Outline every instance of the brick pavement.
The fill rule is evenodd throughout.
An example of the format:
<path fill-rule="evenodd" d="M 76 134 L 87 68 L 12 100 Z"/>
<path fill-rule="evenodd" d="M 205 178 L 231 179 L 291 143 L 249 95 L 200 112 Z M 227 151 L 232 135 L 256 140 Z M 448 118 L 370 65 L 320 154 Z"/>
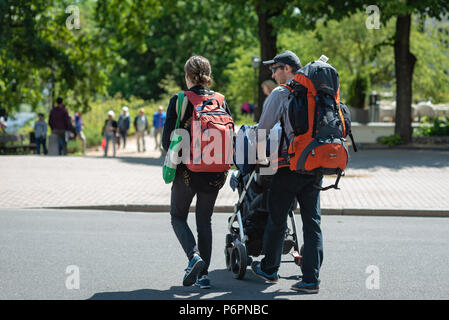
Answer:
<path fill-rule="evenodd" d="M 134 139 L 130 137 L 126 151 L 118 150 L 116 158 L 102 158 L 102 151 L 89 150 L 86 157 L 19 156 L 0 156 L 0 208 L 74 207 L 107 207 L 115 206 L 119 209 L 137 207 L 137 210 L 168 209 L 171 187 L 163 182 L 161 165 L 163 161 L 158 151 L 154 151 L 153 140 L 147 137 L 148 146 L 146 153 L 137 153 Z M 449 152 L 443 151 L 408 150 L 387 150 L 364 150 L 352 155 L 350 165 L 340 183 L 341 190 L 329 190 L 321 194 L 321 202 L 324 213 L 347 214 L 420 214 L 449 215 Z M 237 194 L 232 191 L 228 184 L 223 187 L 216 202 L 217 210 L 231 208 L 237 200 Z M 335 178 L 326 178 L 324 184 L 332 183 Z"/>

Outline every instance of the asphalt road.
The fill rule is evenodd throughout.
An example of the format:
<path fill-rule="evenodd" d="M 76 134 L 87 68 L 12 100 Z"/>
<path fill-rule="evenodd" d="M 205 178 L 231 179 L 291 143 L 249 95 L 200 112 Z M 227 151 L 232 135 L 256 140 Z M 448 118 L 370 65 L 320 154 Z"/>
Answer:
<path fill-rule="evenodd" d="M 449 299 L 449 218 L 329 216 L 322 216 L 322 224 L 324 239 L 324 260 L 321 272 L 321 289 L 318 295 L 301 295 L 289 289 L 301 271 L 294 263 L 283 263 L 280 270 L 281 280 L 276 284 L 266 284 L 248 270 L 243 280 L 235 280 L 225 268 L 223 249 L 228 214 L 215 214 L 213 218 L 214 236 L 214 248 L 210 272 L 212 286 L 210 290 L 182 286 L 182 279 L 187 260 L 171 229 L 169 215 L 165 213 L 128 213 L 105 211 L 80 211 L 13 209 L 0 209 L 0 299 L 176 299 L 227 299 L 275 300 L 284 299 Z M 290 256 L 283 256 L 284 260 L 291 260 Z M 298 216 L 299 230 L 301 224 Z"/>

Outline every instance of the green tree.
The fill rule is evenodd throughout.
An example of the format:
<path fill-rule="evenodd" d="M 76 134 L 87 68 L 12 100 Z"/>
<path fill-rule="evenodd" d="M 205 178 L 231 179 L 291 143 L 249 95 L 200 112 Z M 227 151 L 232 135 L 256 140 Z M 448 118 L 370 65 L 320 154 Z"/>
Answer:
<path fill-rule="evenodd" d="M 183 68 L 187 59 L 194 54 L 203 55 L 209 59 L 213 70 L 214 84 L 213 88 L 218 91 L 225 89 L 228 81 L 228 76 L 225 72 L 228 66 L 236 57 L 234 48 L 247 43 L 250 36 L 248 26 L 252 18 L 251 13 L 243 6 L 241 11 L 235 11 L 232 6 L 219 0 L 177 1 L 142 1 L 100 0 L 97 6 L 97 15 L 101 27 L 106 29 L 115 40 L 115 48 L 121 54 L 124 63 L 117 66 L 112 74 L 111 94 L 120 91 L 125 97 L 133 95 L 148 99 L 157 99 L 164 91 L 159 80 L 172 77 L 180 87 L 185 87 L 184 72 Z"/>
<path fill-rule="evenodd" d="M 52 106 L 55 95 L 67 97 L 66 101 L 76 110 L 85 111 L 89 109 L 89 101 L 96 92 L 104 95 L 107 82 L 108 63 L 113 60 L 113 55 L 105 44 L 105 36 L 87 24 L 83 25 L 83 21 L 89 21 L 92 13 L 92 2 L 87 0 L 78 1 L 76 5 L 81 14 L 81 29 L 71 28 L 67 21 L 70 16 L 66 11 L 71 1 L 15 0 L 0 0 L 0 104 L 8 111 L 17 110 L 20 102 L 26 102 L 32 105 L 33 109 L 43 108 Z"/>
<path fill-rule="evenodd" d="M 411 118 L 412 88 L 413 73 L 417 59 L 415 55 L 410 51 L 410 36 L 412 21 L 412 14 L 420 15 L 424 17 L 434 17 L 439 19 L 449 12 L 449 2 L 442 0 L 409 0 L 399 1 L 381 0 L 376 2 L 376 5 L 379 9 L 379 15 L 371 13 L 372 18 L 378 18 L 384 24 L 391 19 L 395 19 L 396 22 L 394 35 L 390 38 L 394 48 L 395 73 L 396 83 L 396 118 L 395 133 L 399 134 L 405 143 L 410 143 L 412 135 Z M 304 21 L 310 26 L 314 26 L 319 18 L 330 19 L 341 19 L 353 13 L 361 8 L 365 8 L 373 3 L 369 1 L 363 0 L 355 0 L 350 2 L 343 0 L 336 1 L 320 0 L 322 1 L 304 2 L 295 2 L 300 7 Z"/>
<path fill-rule="evenodd" d="M 280 50 L 289 49 L 297 53 L 301 60 L 303 65 L 315 60 L 323 54 L 330 58 L 329 62 L 338 70 L 340 77 L 341 95 L 343 99 L 352 100 L 356 94 L 361 102 L 357 106 L 362 107 L 365 102 L 363 96 L 367 95 L 370 85 L 379 85 L 383 82 L 388 82 L 394 79 L 393 51 L 391 47 L 381 45 L 389 38 L 394 27 L 391 23 L 379 30 L 370 30 L 359 26 L 365 24 L 366 14 L 360 11 L 339 20 L 324 20 L 318 21 L 313 29 L 305 29 L 299 25 L 292 27 L 286 27 L 281 31 L 279 44 Z M 365 81 L 364 89 L 354 91 L 350 88 Z"/>

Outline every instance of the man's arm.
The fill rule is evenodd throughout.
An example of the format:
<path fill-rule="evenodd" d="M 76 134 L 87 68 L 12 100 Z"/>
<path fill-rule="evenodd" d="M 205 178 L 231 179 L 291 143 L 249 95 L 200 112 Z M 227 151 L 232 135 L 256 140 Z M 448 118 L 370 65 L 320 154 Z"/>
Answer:
<path fill-rule="evenodd" d="M 256 130 L 262 129 L 266 132 L 257 132 L 258 139 L 257 148 L 257 157 L 259 163 L 270 163 L 266 157 L 266 138 L 270 133 L 270 131 L 281 118 L 284 109 L 283 106 L 287 98 L 289 93 L 284 90 L 289 90 L 283 87 L 282 87 L 276 87 L 271 93 L 264 102 L 263 111 Z"/>
<path fill-rule="evenodd" d="M 286 92 L 283 91 L 288 89 L 281 87 L 276 87 L 272 92 L 266 99 L 263 106 L 263 111 L 258 124 L 257 129 L 263 129 L 267 130 L 267 134 L 269 133 L 268 131 L 272 129 L 276 123 L 280 120 L 283 111 L 282 107 L 286 97 Z"/>

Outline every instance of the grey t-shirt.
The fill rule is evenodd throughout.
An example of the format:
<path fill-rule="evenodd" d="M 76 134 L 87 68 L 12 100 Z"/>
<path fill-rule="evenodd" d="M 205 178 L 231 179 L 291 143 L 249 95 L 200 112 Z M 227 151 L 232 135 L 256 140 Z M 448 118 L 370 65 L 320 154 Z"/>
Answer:
<path fill-rule="evenodd" d="M 288 140 L 283 142 L 282 150 L 287 149 L 289 144 L 294 140 L 294 132 L 288 119 L 287 114 L 290 93 L 289 89 L 283 86 L 277 86 L 266 99 L 264 103 L 263 108 L 262 114 L 258 124 L 257 129 L 265 129 L 267 134 L 268 135 L 273 127 L 282 119 L 284 126 L 284 131 L 288 138 Z"/>

